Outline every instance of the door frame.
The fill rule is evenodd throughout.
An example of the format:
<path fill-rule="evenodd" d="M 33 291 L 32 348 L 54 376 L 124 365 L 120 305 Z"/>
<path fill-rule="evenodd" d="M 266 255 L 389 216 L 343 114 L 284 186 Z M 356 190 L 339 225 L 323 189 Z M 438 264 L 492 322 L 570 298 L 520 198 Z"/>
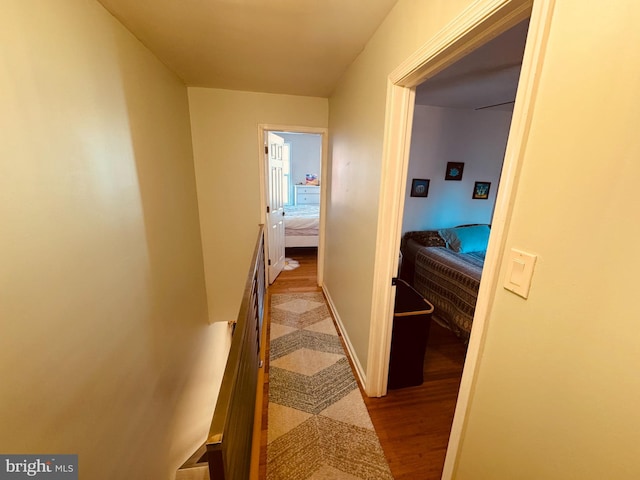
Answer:
<path fill-rule="evenodd" d="M 530 23 L 518 87 L 492 224 L 492 228 L 472 329 L 444 466 L 443 479 L 454 478 L 460 447 L 484 343 L 487 323 L 494 295 L 498 288 L 499 273 L 517 189 L 517 183 L 522 164 L 547 42 L 555 0 L 489 0 L 475 2 L 450 23 L 431 40 L 411 55 L 390 74 L 387 84 L 387 98 L 384 130 L 379 210 L 374 270 L 370 338 L 365 391 L 370 396 L 386 395 L 395 290 L 390 281 L 397 273 L 407 177 L 415 95 L 415 87 L 457 61 L 473 50 L 529 17 Z"/>
<path fill-rule="evenodd" d="M 266 139 L 266 132 L 283 132 L 317 134 L 321 134 L 321 177 L 320 200 L 319 233 L 317 263 L 317 283 L 320 288 L 323 284 L 324 272 L 325 244 L 325 230 L 326 216 L 327 194 L 328 154 L 328 129 L 323 127 L 294 126 L 290 125 L 274 124 L 258 124 L 258 155 L 259 163 L 261 224 L 266 222 L 266 209 L 268 201 L 268 183 L 267 171 L 268 165 L 265 159 L 264 147 Z M 265 249 L 268 249 L 269 243 L 268 235 L 265 235 Z M 269 262 L 266 258 L 264 262 Z"/>

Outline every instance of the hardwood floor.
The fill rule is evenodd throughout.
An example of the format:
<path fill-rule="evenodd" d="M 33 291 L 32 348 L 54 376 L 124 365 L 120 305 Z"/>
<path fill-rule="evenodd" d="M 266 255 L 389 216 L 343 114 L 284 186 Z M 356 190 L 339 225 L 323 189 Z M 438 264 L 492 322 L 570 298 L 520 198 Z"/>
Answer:
<path fill-rule="evenodd" d="M 441 478 L 442 471 L 466 350 L 460 341 L 449 331 L 432 322 L 424 365 L 424 382 L 421 386 L 390 390 L 387 396 L 380 398 L 365 398 L 366 405 L 395 479 L 428 480 Z M 287 255 L 301 263 L 298 269 L 283 272 L 267 291 L 268 300 L 272 293 L 321 291 L 316 282 L 317 272 L 316 249 L 287 249 Z M 267 401 L 263 407 L 259 478 L 266 480 Z M 264 394 L 268 399 L 268 343 L 270 311 L 267 311 L 266 321 L 267 337 Z"/>
<path fill-rule="evenodd" d="M 461 377 L 466 349 L 456 336 L 433 321 L 424 362 L 424 383 L 419 386 L 388 391 L 387 397 L 364 399 L 395 479 L 400 480 L 408 479 L 435 480 L 441 478 L 449 435 Z"/>
<path fill-rule="evenodd" d="M 286 248 L 286 257 L 294 259 L 300 263 L 300 267 L 294 270 L 285 270 L 281 273 L 273 284 L 269 286 L 267 294 L 280 293 L 305 292 L 321 291 L 317 284 L 317 248 Z"/>

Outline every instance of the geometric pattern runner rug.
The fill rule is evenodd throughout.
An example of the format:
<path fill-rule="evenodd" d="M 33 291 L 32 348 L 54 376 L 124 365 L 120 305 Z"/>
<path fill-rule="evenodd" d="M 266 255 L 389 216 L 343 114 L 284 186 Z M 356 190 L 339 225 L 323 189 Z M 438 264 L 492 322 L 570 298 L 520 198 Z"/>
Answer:
<path fill-rule="evenodd" d="M 391 473 L 323 296 L 321 292 L 306 293 L 272 294 L 271 301 L 268 420 L 267 437 L 267 480 L 392 479 Z"/>

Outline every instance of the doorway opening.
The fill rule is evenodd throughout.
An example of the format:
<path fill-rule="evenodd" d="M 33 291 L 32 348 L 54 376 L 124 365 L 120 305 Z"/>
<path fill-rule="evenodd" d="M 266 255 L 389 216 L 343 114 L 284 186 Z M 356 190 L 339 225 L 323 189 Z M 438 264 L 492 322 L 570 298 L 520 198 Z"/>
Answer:
<path fill-rule="evenodd" d="M 415 364 L 405 367 L 420 369 L 420 384 L 411 388 L 413 403 L 403 403 L 404 390 L 390 390 L 381 403 L 422 426 L 413 438 L 429 456 L 429 467 L 419 471 L 421 478 L 436 479 L 441 477 L 456 404 L 483 266 L 509 131 L 528 26 L 528 18 L 480 47 L 417 87 L 413 112 L 407 179 L 403 193 L 404 213 L 399 239 L 401 256 L 399 277 L 436 308 L 434 313 L 425 319 L 427 335 L 425 355 L 414 358 Z M 461 248 L 454 248 L 453 235 L 473 235 Z M 390 362 L 397 366 L 397 350 L 392 350 Z M 476 192 L 479 183 L 489 186 L 488 192 Z M 398 448 L 397 454 L 410 456 L 411 452 Z M 400 437 L 404 427 L 401 423 L 395 429 Z"/>
<path fill-rule="evenodd" d="M 295 257 L 299 253 L 308 258 L 311 251 L 317 252 L 317 282 L 320 287 L 322 282 L 324 251 L 324 210 L 326 194 L 324 186 L 326 175 L 327 130 L 322 128 L 269 125 L 259 125 L 259 136 L 262 209 L 266 233 L 265 237 L 266 269 L 270 285 L 283 270 L 290 270 L 298 268 L 299 262 Z"/>
<path fill-rule="evenodd" d="M 402 262 L 399 275 L 436 308 L 432 319 L 458 338 L 465 346 L 469 341 L 480 282 L 490 236 L 492 220 L 511 123 L 529 23 L 527 18 L 475 50 L 417 87 L 413 115 L 406 190 L 400 244 Z"/>
<path fill-rule="evenodd" d="M 368 396 L 380 396 L 386 394 L 395 289 L 389 285 L 389 279 L 397 275 L 405 191 L 407 184 L 408 163 L 416 87 L 492 39 L 529 17 L 530 23 L 506 152 L 487 251 L 465 363 L 450 436 L 442 478 L 453 478 L 462 436 L 466 423 L 466 416 L 477 372 L 487 319 L 494 293 L 497 289 L 507 231 L 517 188 L 517 177 L 521 167 L 535 100 L 553 9 L 553 0 L 531 0 L 513 1 L 504 0 L 495 2 L 490 6 L 477 4 L 467 9 L 430 42 L 426 44 L 389 75 L 382 168 L 385 173 L 381 182 L 381 194 L 375 259 L 374 282 L 366 384 Z"/>

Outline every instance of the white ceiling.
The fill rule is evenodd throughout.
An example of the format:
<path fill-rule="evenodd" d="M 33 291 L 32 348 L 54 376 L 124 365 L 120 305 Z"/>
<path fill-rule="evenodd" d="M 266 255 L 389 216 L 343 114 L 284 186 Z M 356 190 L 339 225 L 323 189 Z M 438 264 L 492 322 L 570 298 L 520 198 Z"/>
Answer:
<path fill-rule="evenodd" d="M 355 59 L 397 0 L 98 0 L 164 63 L 176 73 L 187 85 L 228 89 L 329 97 L 341 76 Z"/>
<path fill-rule="evenodd" d="M 416 104 L 456 108 L 477 109 L 506 102 L 512 102 L 515 98 L 528 27 L 528 20 L 522 22 L 469 54 L 462 59 L 422 84 L 416 90 Z M 513 103 L 494 107 L 500 110 L 512 110 Z"/>

